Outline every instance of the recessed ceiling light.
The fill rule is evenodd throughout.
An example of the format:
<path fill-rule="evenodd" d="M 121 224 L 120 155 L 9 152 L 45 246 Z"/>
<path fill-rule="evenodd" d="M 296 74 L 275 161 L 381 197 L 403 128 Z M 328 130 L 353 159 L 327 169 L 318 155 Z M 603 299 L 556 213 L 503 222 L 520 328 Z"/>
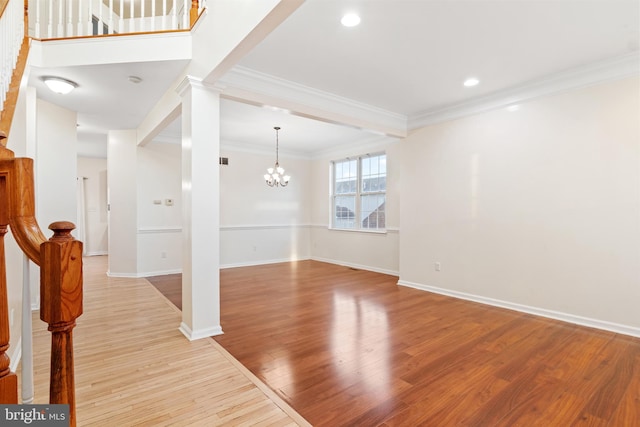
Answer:
<path fill-rule="evenodd" d="M 44 76 L 40 78 L 46 84 L 49 89 L 56 93 L 61 94 L 68 94 L 79 85 L 72 81 L 63 78 L 52 76 Z"/>
<path fill-rule="evenodd" d="M 476 78 L 468 78 L 463 83 L 465 87 L 471 87 L 475 86 L 479 84 L 479 80 Z"/>
<path fill-rule="evenodd" d="M 341 24 L 346 27 L 352 27 L 356 26 L 360 23 L 361 19 L 360 18 L 357 14 L 353 13 L 348 13 L 343 16 L 341 20 Z"/>
<path fill-rule="evenodd" d="M 128 80 L 132 83 L 137 84 L 141 82 L 142 80 L 143 79 L 137 76 L 132 76 L 134 75 L 130 76 L 129 75 Z"/>

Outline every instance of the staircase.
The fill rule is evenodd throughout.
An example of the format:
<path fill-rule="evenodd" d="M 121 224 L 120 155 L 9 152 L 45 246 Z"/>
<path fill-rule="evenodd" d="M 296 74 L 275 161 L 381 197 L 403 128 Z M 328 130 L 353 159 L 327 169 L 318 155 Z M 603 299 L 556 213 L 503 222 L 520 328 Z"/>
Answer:
<path fill-rule="evenodd" d="M 82 244 L 71 236 L 74 225 L 68 222 L 57 222 L 49 225 L 54 235 L 47 241 L 35 218 L 35 197 L 32 159 L 15 157 L 13 152 L 6 147 L 20 88 L 20 82 L 25 70 L 29 48 L 27 4 L 20 0 L 0 0 L 0 43 L 2 47 L 0 61 L 1 78 L 0 83 L 0 343 L 0 404 L 18 404 L 18 383 L 16 374 L 10 370 L 10 359 L 7 353 L 10 343 L 11 319 L 8 301 L 7 282 L 7 269 L 19 267 L 14 265 L 7 266 L 5 254 L 5 236 L 10 230 L 19 247 L 29 259 L 40 267 L 41 319 L 47 323 L 52 334 L 51 349 L 50 404 L 69 404 L 69 426 L 76 426 L 75 396 L 72 334 L 76 320 L 82 313 Z M 23 310 L 30 310 L 30 301 L 23 301 Z M 23 365 L 23 383 L 27 382 L 24 371 L 32 367 Z"/>
<path fill-rule="evenodd" d="M 6 265 L 5 248 L 5 236 L 10 231 L 25 257 L 40 267 L 40 319 L 47 323 L 52 334 L 50 386 L 50 404 L 69 404 L 70 426 L 76 426 L 73 348 L 73 331 L 76 320 L 82 313 L 82 243 L 71 236 L 74 224 L 64 221 L 52 223 L 49 228 L 54 234 L 47 240 L 35 218 L 35 200 L 33 160 L 28 158 L 17 158 L 7 147 L 21 83 L 25 71 L 31 38 L 43 40 L 76 37 L 106 37 L 129 33 L 191 30 L 204 8 L 204 2 L 196 0 L 154 0 L 149 6 L 151 11 L 145 12 L 145 5 L 134 6 L 132 1 L 127 12 L 122 0 L 95 1 L 91 0 L 57 1 L 55 11 L 53 1 L 33 0 L 30 8 L 26 0 L 0 0 L 0 255 L 0 404 L 19 404 L 17 375 L 10 370 L 11 362 L 7 353 L 10 344 L 11 318 L 7 288 L 7 271 L 21 266 Z M 30 358 L 22 351 L 22 390 L 32 374 Z M 22 342 L 31 341 L 30 321 L 26 321 L 23 313 Z M 23 299 L 23 310 L 30 320 L 30 299 L 27 292 Z"/>

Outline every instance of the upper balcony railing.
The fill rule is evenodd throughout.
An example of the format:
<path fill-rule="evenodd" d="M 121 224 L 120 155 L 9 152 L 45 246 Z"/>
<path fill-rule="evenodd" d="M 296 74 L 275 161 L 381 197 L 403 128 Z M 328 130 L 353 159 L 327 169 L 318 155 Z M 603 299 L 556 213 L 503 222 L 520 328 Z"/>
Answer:
<path fill-rule="evenodd" d="M 11 82 L 13 71 L 16 66 L 19 54 L 25 33 L 24 28 L 24 0 L 0 0 L 0 111 L 4 110 L 4 105 Z"/>
<path fill-rule="evenodd" d="M 182 30 L 189 29 L 205 5 L 203 0 L 103 0 L 29 0 L 29 35 L 36 39 L 51 39 L 120 34 Z"/>

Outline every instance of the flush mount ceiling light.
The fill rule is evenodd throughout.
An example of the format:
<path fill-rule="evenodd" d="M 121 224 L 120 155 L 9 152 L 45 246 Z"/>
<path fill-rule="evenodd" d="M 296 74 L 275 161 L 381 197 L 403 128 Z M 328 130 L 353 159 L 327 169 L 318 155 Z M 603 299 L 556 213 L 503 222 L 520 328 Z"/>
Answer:
<path fill-rule="evenodd" d="M 360 23 L 361 19 L 360 18 L 357 14 L 353 13 L 348 13 L 343 16 L 341 20 L 341 24 L 346 27 L 352 27 L 356 26 Z"/>
<path fill-rule="evenodd" d="M 479 80 L 476 78 L 472 77 L 467 79 L 466 79 L 463 84 L 466 87 L 471 87 L 475 86 L 479 84 Z"/>
<path fill-rule="evenodd" d="M 285 187 L 289 183 L 290 177 L 289 175 L 284 175 L 285 171 L 279 164 L 279 160 L 278 153 L 279 147 L 278 132 L 281 128 L 276 126 L 274 128 L 276 132 L 276 161 L 274 167 L 267 169 L 267 174 L 264 175 L 264 178 L 267 184 L 271 187 L 276 187 L 280 186 Z"/>
<path fill-rule="evenodd" d="M 72 81 L 63 78 L 52 76 L 45 76 L 41 78 L 50 90 L 56 93 L 61 94 L 68 94 L 79 85 Z"/>

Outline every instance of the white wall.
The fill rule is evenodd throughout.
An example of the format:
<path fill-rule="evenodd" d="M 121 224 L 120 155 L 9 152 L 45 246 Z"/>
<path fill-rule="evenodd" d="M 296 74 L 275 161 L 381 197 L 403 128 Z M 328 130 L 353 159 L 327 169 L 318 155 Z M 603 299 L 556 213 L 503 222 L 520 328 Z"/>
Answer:
<path fill-rule="evenodd" d="M 44 234 L 48 239 L 54 233 L 48 229 L 50 224 L 57 221 L 70 221 L 77 224 L 76 184 L 77 172 L 77 126 L 77 113 L 63 108 L 37 98 L 36 105 L 36 144 L 35 167 L 36 218 Z M 32 303 L 38 307 L 40 299 L 39 288 L 40 275 L 39 268 L 33 264 L 30 275 Z"/>
<path fill-rule="evenodd" d="M 290 184 L 285 188 L 271 188 L 265 184 L 262 176 L 274 161 L 274 154 L 233 149 L 233 143 L 225 143 L 220 155 L 229 159 L 229 165 L 220 166 L 221 266 L 230 267 L 271 263 L 312 258 L 394 274 L 398 272 L 398 240 L 400 167 L 397 144 L 387 145 L 390 188 L 388 192 L 387 213 L 389 232 L 385 234 L 347 232 L 327 229 L 329 217 L 328 193 L 329 177 L 329 157 L 317 160 L 312 160 L 280 153 L 281 164 L 292 177 Z M 181 252 L 179 242 L 181 230 L 180 209 L 180 145 L 155 143 L 138 148 L 138 193 L 138 276 L 167 274 L 180 271 Z M 165 206 L 166 198 L 173 198 L 174 206 Z M 154 204 L 153 200 L 161 200 L 161 205 Z M 216 159 L 212 159 L 212 167 L 216 167 Z M 379 146 L 371 149 L 381 150 Z"/>
<path fill-rule="evenodd" d="M 402 176 L 402 168 L 400 154 L 400 142 L 362 147 L 325 156 L 312 160 L 312 182 L 308 193 L 312 196 L 311 203 L 311 254 L 313 259 L 386 273 L 397 275 L 399 270 L 399 228 L 400 184 Z M 386 197 L 386 234 L 362 231 L 349 231 L 330 229 L 331 202 L 330 195 L 330 161 L 371 153 L 384 152 L 387 156 L 387 179 L 388 185 Z"/>
<path fill-rule="evenodd" d="M 107 157 L 108 173 L 107 179 L 108 185 L 108 201 L 110 208 L 108 215 L 108 245 L 109 259 L 108 274 L 112 276 L 137 277 L 137 157 L 136 130 L 115 130 L 108 133 L 108 153 Z"/>
<path fill-rule="evenodd" d="M 181 146 L 177 144 L 171 144 L 154 142 L 143 147 L 137 147 L 137 182 L 138 228 L 137 232 L 138 248 L 138 275 L 145 276 L 167 274 L 181 271 L 182 262 L 181 251 L 182 212 L 181 201 L 182 194 L 181 185 Z"/>
<path fill-rule="evenodd" d="M 85 192 L 85 218 L 86 216 L 84 248 L 86 256 L 101 255 L 106 255 L 108 250 L 107 207 L 107 159 L 99 158 L 78 157 L 77 161 L 78 173 L 79 177 L 84 178 Z"/>
<path fill-rule="evenodd" d="M 36 183 L 36 201 L 37 219 L 46 236 L 50 237 L 53 233 L 46 228 L 53 222 L 62 220 L 76 223 L 76 194 L 77 160 L 76 155 L 77 135 L 76 131 L 77 113 L 38 99 L 37 104 L 37 131 Z"/>
<path fill-rule="evenodd" d="M 284 188 L 268 187 L 263 178 L 267 168 L 272 167 L 275 160 L 275 153 L 267 154 L 231 150 L 228 143 L 221 151 L 221 156 L 229 158 L 229 166 L 220 166 L 221 266 L 226 267 L 261 264 L 309 258 L 310 214 L 310 196 L 308 191 L 311 176 L 309 160 L 280 154 L 280 163 L 291 176 L 290 184 Z"/>
<path fill-rule="evenodd" d="M 401 145 L 403 173 L 401 194 L 400 279 L 403 284 L 446 292 L 583 323 L 640 335 L 640 115 L 638 77 L 577 90 L 524 103 L 514 112 L 500 110 L 423 128 L 412 133 Z M 434 271 L 434 262 L 441 262 L 441 272 Z"/>

